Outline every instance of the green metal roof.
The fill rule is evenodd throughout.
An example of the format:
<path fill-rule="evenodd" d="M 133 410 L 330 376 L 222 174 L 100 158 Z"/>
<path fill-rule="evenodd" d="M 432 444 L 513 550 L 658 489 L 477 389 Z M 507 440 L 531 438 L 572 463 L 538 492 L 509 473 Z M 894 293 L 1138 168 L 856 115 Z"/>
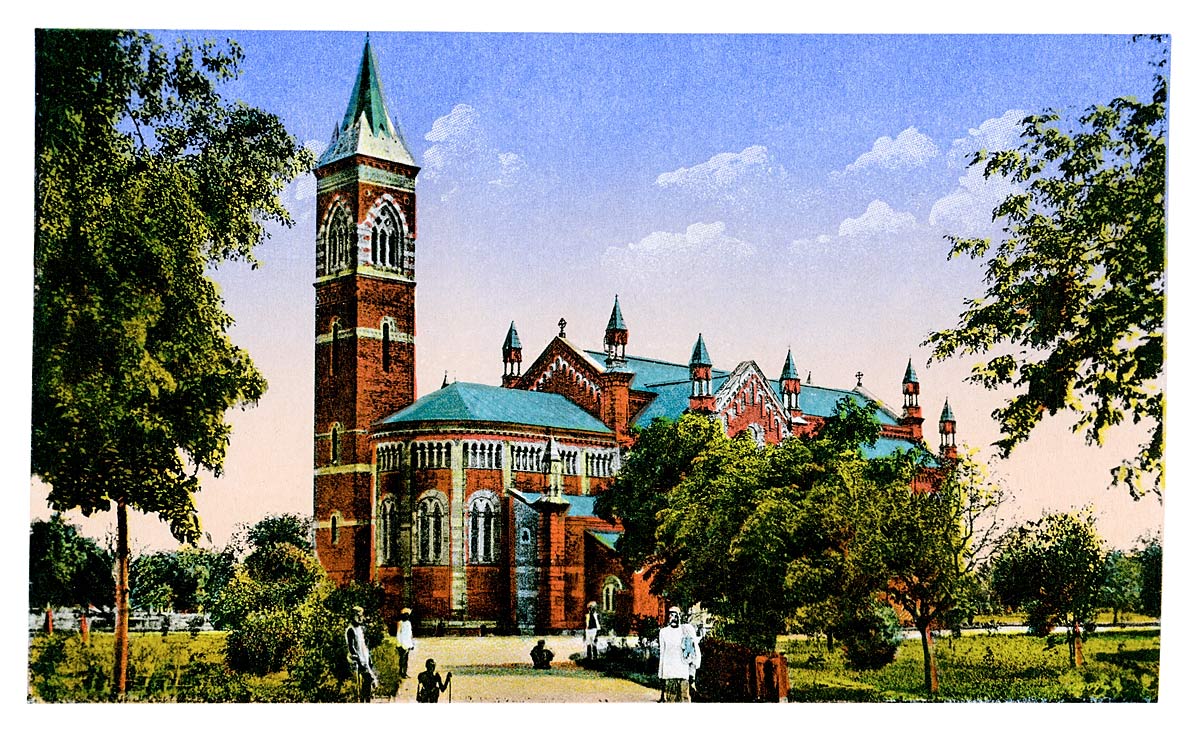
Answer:
<path fill-rule="evenodd" d="M 703 340 L 702 334 L 699 333 L 697 341 L 693 349 L 690 365 L 702 365 L 711 367 L 712 363 Z"/>
<path fill-rule="evenodd" d="M 619 297 L 615 295 L 613 309 L 608 323 L 607 330 L 627 330 L 619 305 Z"/>
<path fill-rule="evenodd" d="M 505 388 L 475 383 L 455 382 L 422 397 L 406 408 L 379 421 L 383 426 L 431 422 L 452 422 L 463 421 L 505 423 L 566 430 L 611 434 L 611 430 L 585 411 L 558 394 Z"/>
<path fill-rule="evenodd" d="M 616 550 L 616 543 L 621 534 L 620 532 L 612 531 L 588 530 L 586 532 L 611 550 Z"/>
<path fill-rule="evenodd" d="M 913 367 L 911 357 L 908 361 L 907 369 L 902 382 L 906 383 L 911 382 L 919 382 Z"/>
<path fill-rule="evenodd" d="M 515 326 L 515 321 L 512 321 L 505 340 L 502 350 L 518 349 L 522 348 Z"/>
<path fill-rule="evenodd" d="M 798 373 L 794 361 L 791 349 L 789 348 L 783 369 L 780 378 L 781 380 L 788 379 L 799 379 Z"/>
<path fill-rule="evenodd" d="M 955 421 L 955 418 L 947 397 L 940 417 L 940 421 Z"/>
<path fill-rule="evenodd" d="M 391 161 L 415 166 L 415 162 L 399 130 L 394 126 L 389 114 L 374 55 L 368 37 L 365 43 L 359 69 L 343 120 L 334 133 L 332 141 L 319 160 L 317 165 L 324 165 L 357 153 Z"/>

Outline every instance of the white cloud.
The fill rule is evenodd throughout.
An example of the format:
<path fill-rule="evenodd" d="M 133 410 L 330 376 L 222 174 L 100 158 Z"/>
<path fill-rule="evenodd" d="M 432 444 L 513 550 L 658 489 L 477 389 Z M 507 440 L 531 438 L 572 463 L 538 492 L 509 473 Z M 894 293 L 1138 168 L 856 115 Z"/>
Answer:
<path fill-rule="evenodd" d="M 1018 143 L 1024 127 L 1020 122 L 1026 117 L 1026 113 L 1020 110 L 1009 110 L 999 117 L 986 120 L 977 127 L 969 128 L 967 137 L 956 139 L 947 151 L 947 164 L 951 169 L 965 168 L 969 158 L 981 149 L 991 152 L 1014 148 Z"/>
<path fill-rule="evenodd" d="M 916 219 L 912 214 L 895 210 L 886 203 L 880 200 L 873 200 L 861 216 L 844 219 L 839 226 L 838 237 L 854 237 L 887 233 L 895 233 L 914 228 L 916 224 Z"/>
<path fill-rule="evenodd" d="M 1012 183 L 998 174 L 985 180 L 983 163 L 968 167 L 968 156 L 982 150 L 993 152 L 1013 148 L 1018 144 L 1023 127 L 1021 121 L 1027 114 L 1018 110 L 1010 110 L 1001 116 L 986 120 L 977 127 L 969 129 L 969 136 L 955 141 L 947 153 L 948 165 L 953 169 L 964 168 L 955 190 L 935 202 L 931 208 L 928 221 L 930 225 L 946 229 L 980 230 L 990 224 L 992 211 L 998 203 L 1015 190 Z"/>
<path fill-rule="evenodd" d="M 923 166 L 938 155 L 938 148 L 930 138 L 920 132 L 914 127 L 909 127 L 894 138 L 885 135 L 876 140 L 870 151 L 864 153 L 844 169 L 843 173 L 851 173 L 875 169 L 898 170 L 907 170 Z"/>
<path fill-rule="evenodd" d="M 719 221 L 710 223 L 695 223 L 687 227 L 685 232 L 654 231 L 637 242 L 626 245 L 609 247 L 605 253 L 605 260 L 626 268 L 635 268 L 640 270 L 657 269 L 673 266 L 684 268 L 689 263 L 698 263 L 706 265 L 725 258 L 739 258 L 751 256 L 755 251 L 754 246 L 726 233 L 724 223 Z"/>
<path fill-rule="evenodd" d="M 518 153 L 502 150 L 492 143 L 490 135 L 483 125 L 479 111 L 468 104 L 459 103 L 447 114 L 438 118 L 425 135 L 426 141 L 433 143 L 423 154 L 422 179 L 434 182 L 447 181 L 447 190 L 443 195 L 443 199 L 457 192 L 460 183 L 484 183 L 504 187 L 515 186 L 526 167 L 525 161 Z"/>
<path fill-rule="evenodd" d="M 678 188 L 695 194 L 708 195 L 731 191 L 759 181 L 780 179 L 786 176 L 784 169 L 775 162 L 764 145 L 752 145 L 739 153 L 725 152 L 712 156 L 707 162 L 658 175 L 655 183 L 662 188 Z"/>

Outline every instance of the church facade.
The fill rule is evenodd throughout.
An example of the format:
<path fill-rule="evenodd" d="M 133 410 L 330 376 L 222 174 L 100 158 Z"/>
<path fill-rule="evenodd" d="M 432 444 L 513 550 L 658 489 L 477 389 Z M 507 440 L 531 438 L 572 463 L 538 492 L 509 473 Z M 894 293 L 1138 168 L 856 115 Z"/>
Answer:
<path fill-rule="evenodd" d="M 614 478 L 639 426 L 694 410 L 720 420 L 730 437 L 747 431 L 763 444 L 815 433 L 843 397 L 875 403 L 883 434 L 866 455 L 882 457 L 897 450 L 925 449 L 919 383 L 910 363 L 901 381 L 903 408 L 896 412 L 859 385 L 847 391 L 801 380 L 789 349 L 778 377 L 768 376 L 753 360 L 716 368 L 700 335 L 686 363 L 627 354 L 630 333 L 617 298 L 596 350 L 575 344 L 560 319 L 560 333 L 526 366 L 517 328 L 511 323 L 501 345 L 501 385 L 456 382 L 417 398 L 415 381 L 416 320 L 417 164 L 390 116 L 368 39 L 346 113 L 317 164 L 314 456 L 314 512 L 317 558 L 335 581 L 376 581 L 385 589 L 385 616 L 392 622 L 408 606 L 418 627 L 456 632 L 486 627 L 501 632 L 549 632 L 580 628 L 588 602 L 595 601 L 617 626 L 662 610 L 642 574 L 624 569 L 614 547 L 622 528 L 593 514 L 594 495 Z M 955 422 L 947 400 L 939 422 L 941 457 L 955 457 Z"/>

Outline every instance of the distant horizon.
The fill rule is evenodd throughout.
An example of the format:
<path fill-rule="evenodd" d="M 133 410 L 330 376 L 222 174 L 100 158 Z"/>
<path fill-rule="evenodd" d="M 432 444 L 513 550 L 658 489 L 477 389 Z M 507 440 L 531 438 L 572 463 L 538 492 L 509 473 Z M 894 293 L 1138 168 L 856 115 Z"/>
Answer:
<path fill-rule="evenodd" d="M 957 413 L 959 441 L 990 456 L 999 431 L 989 415 L 1003 397 L 962 382 L 974 359 L 928 365 L 927 333 L 954 326 L 963 299 L 981 296 L 982 265 L 967 259 L 948 261 L 945 234 L 994 234 L 987 215 L 1003 192 L 965 163 L 969 152 L 1013 146 L 1024 115 L 1056 107 L 1069 125 L 1088 107 L 1124 95 L 1149 96 L 1155 45 L 1112 35 L 964 36 L 371 33 L 390 114 L 417 160 L 417 396 L 436 391 L 443 378 L 499 385 L 501 341 L 514 321 L 530 361 L 556 333 L 560 316 L 574 344 L 597 348 L 616 293 L 630 331 L 629 355 L 658 360 L 685 359 L 700 332 L 718 368 L 752 359 L 773 379 L 790 347 L 803 378 L 811 371 L 816 386 L 850 390 L 860 370 L 864 387 L 894 408 L 900 403 L 900 382 L 910 356 L 920 379 L 928 434 L 946 397 Z M 198 501 L 203 528 L 222 546 L 237 528 L 272 513 L 312 514 L 313 292 L 315 181 L 309 173 L 284 189 L 297 226 L 278 230 L 257 252 L 261 269 L 229 264 L 215 272 L 236 323 L 231 334 L 267 376 L 270 388 L 257 407 L 229 415 L 234 428 L 223 479 L 204 477 Z M 1093 504 L 1102 536 L 1118 549 L 1163 526 L 1163 504 L 1109 487 L 1109 471 L 1139 440 L 1126 427 L 1103 448 L 1087 447 L 1062 416 L 1041 423 L 1031 440 L 989 468 L 1015 494 L 1012 521 Z M 242 76 L 229 94 L 278 115 L 295 136 L 319 154 L 345 108 L 365 34 L 358 32 L 221 32 L 238 39 L 246 53 Z M 133 543 L 140 550 L 170 549 L 175 543 L 156 518 L 135 519 Z M 45 488 L 34 481 L 30 496 L 30 518 L 46 517 Z M 102 536 L 110 519 L 78 519 L 87 535 Z"/>

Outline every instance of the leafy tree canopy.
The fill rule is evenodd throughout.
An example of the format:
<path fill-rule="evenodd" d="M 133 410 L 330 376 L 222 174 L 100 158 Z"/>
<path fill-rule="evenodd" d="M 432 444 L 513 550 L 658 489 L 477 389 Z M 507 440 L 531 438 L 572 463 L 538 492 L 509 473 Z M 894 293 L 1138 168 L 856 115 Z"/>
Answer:
<path fill-rule="evenodd" d="M 80 535 L 75 527 L 56 513 L 48 520 L 33 521 L 30 526 L 29 583 L 30 608 L 105 606 L 112 604 L 114 588 L 112 572 L 112 555 L 93 540 Z"/>
<path fill-rule="evenodd" d="M 1063 126 L 1053 111 L 1026 117 L 1022 143 L 1016 149 L 975 155 L 972 164 L 984 163 L 986 177 L 1010 180 L 1015 190 L 992 213 L 1006 237 L 997 243 L 981 237 L 951 237 L 951 257 L 963 255 L 986 262 L 986 294 L 968 302 L 957 327 L 929 335 L 934 360 L 962 354 L 992 356 L 976 366 L 968 379 L 991 389 L 1012 388 L 1014 396 L 992 414 L 1001 426 L 1000 452 L 1007 457 L 1046 416 L 1069 410 L 1090 444 L 1103 444 L 1107 430 L 1127 420 L 1153 424 L 1136 457 L 1113 468 L 1113 484 L 1124 483 L 1135 499 L 1148 492 L 1160 496 L 1163 480 L 1163 366 L 1164 352 L 1167 77 L 1159 72 L 1149 102 L 1126 96 L 1088 109 L 1074 130 Z M 1159 68 L 1167 65 L 1165 44 Z"/>
<path fill-rule="evenodd" d="M 32 472 L 50 486 L 50 505 L 62 509 L 79 507 L 86 516 L 115 502 L 164 518 L 178 539 L 191 542 L 201 536 L 194 500 L 200 468 L 220 474 L 229 437 L 226 410 L 258 400 L 267 385 L 244 351 L 231 343 L 226 333 L 232 321 L 207 270 L 228 258 L 254 262 L 252 249 L 266 237 L 265 223 L 292 224 L 277 194 L 285 184 L 308 167 L 312 159 L 271 115 L 244 104 L 223 101 L 217 86 L 237 76 L 243 53 L 236 44 L 178 42 L 172 50 L 157 44 L 148 34 L 125 31 L 39 30 L 36 35 L 36 205 L 32 435 Z"/>

